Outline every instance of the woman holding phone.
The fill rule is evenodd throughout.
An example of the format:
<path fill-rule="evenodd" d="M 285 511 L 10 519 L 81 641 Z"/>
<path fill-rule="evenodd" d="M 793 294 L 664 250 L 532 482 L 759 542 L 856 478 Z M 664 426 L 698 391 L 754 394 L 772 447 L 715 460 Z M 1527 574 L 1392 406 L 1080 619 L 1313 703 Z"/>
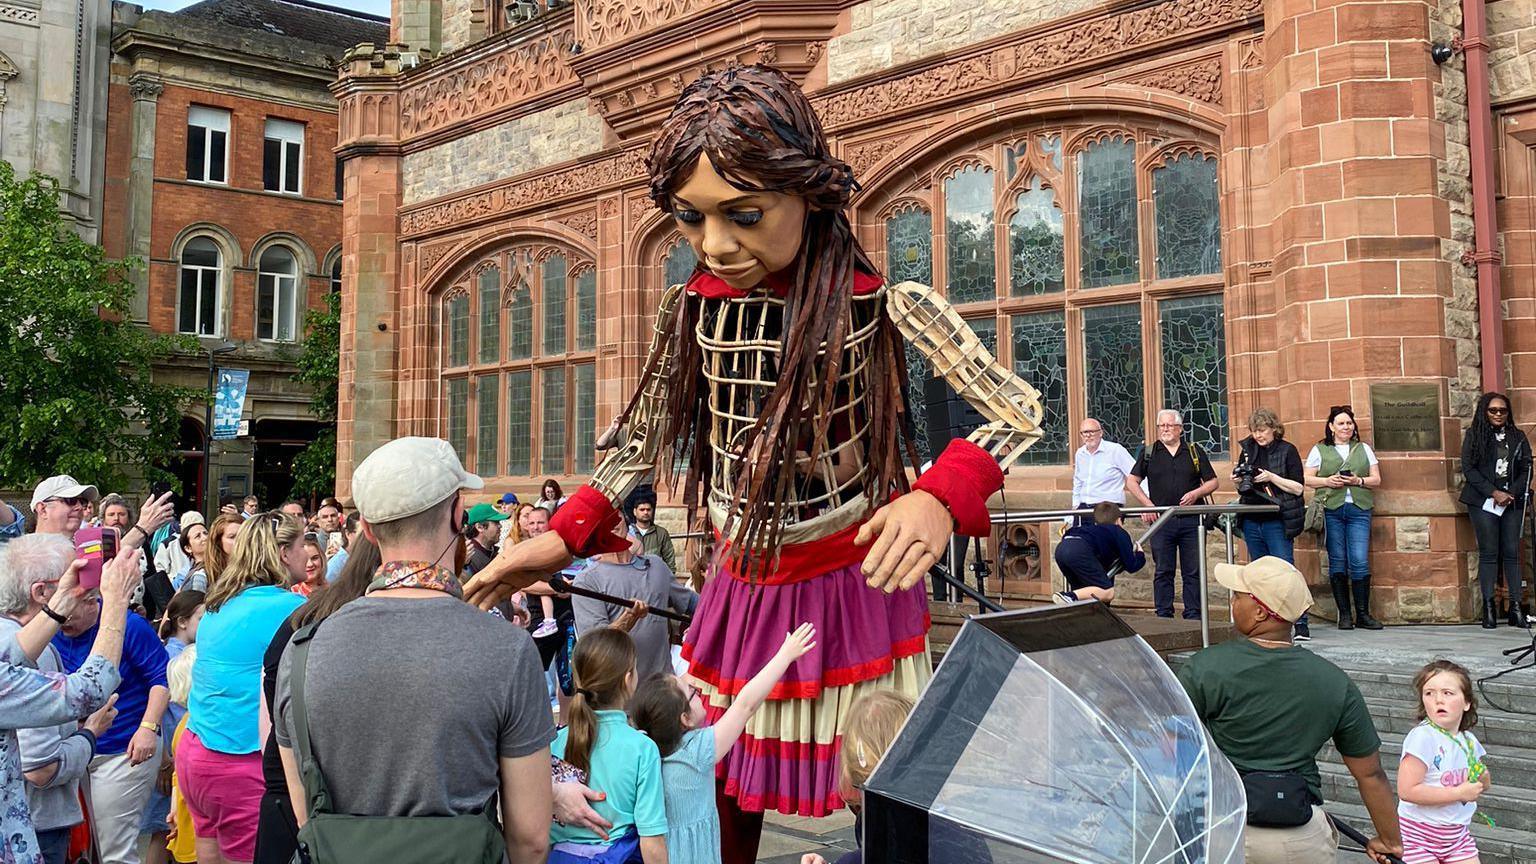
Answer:
<path fill-rule="evenodd" d="M 125 547 L 106 566 L 101 578 L 100 625 L 87 658 L 74 673 L 42 672 L 33 666 L 65 621 L 83 603 L 88 592 L 79 586 L 79 572 L 85 561 L 77 560 L 73 544 L 58 535 L 34 534 L 0 545 L 0 585 L 27 585 L 26 595 L 12 599 L 32 611 L 16 616 L 21 628 L 0 640 L 0 860 L 38 861 L 39 850 L 21 769 L 17 729 L 56 725 L 86 717 L 104 706 L 120 682 L 119 665 L 130 600 L 140 581 L 138 548 Z"/>
<path fill-rule="evenodd" d="M 1338 628 L 1380 630 L 1384 626 L 1369 613 L 1370 577 L 1369 565 L 1370 529 L 1374 503 L 1372 489 L 1381 484 L 1378 460 L 1371 447 L 1361 440 L 1351 405 L 1339 405 L 1330 408 L 1322 439 L 1310 451 L 1304 465 L 1305 485 L 1317 490 L 1315 494 L 1323 503 L 1325 520 L 1325 539 L 1332 592 L 1338 608 Z"/>

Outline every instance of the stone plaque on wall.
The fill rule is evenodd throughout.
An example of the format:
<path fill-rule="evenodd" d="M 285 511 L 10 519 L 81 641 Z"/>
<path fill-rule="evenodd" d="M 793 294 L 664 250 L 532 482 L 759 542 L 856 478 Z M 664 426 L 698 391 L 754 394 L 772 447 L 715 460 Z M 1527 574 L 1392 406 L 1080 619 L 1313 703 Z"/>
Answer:
<path fill-rule="evenodd" d="M 1385 383 L 1370 385 L 1371 408 L 1374 427 L 1374 448 L 1379 451 L 1434 451 L 1442 448 L 1440 387 L 1432 383 Z"/>

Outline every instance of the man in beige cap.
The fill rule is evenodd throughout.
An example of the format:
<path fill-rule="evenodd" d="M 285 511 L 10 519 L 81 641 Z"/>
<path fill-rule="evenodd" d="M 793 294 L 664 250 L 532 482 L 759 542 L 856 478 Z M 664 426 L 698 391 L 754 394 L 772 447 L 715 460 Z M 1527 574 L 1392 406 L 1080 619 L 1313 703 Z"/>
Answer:
<path fill-rule="evenodd" d="M 71 537 L 80 528 L 88 504 L 99 500 L 99 493 L 95 486 L 80 483 L 69 475 L 55 475 L 44 480 L 36 486 L 31 501 L 31 506 L 36 518 L 36 533 L 59 534 Z"/>
<path fill-rule="evenodd" d="M 378 545 L 383 563 L 365 593 L 326 618 L 310 640 L 304 694 L 312 755 L 323 771 L 334 812 L 376 817 L 453 816 L 478 812 L 498 790 L 509 862 L 544 862 L 552 816 L 588 825 L 598 818 L 586 804 L 585 787 L 551 783 L 549 744 L 554 732 L 537 650 L 525 631 L 463 602 L 458 575 L 462 570 L 464 507 L 460 491 L 482 489 L 483 479 L 465 470 L 450 445 L 441 439 L 409 437 L 392 440 L 369 455 L 354 471 L 352 487 L 363 534 Z M 277 670 L 274 729 L 299 824 L 307 819 L 295 751 L 291 672 L 295 649 L 289 645 Z"/>
<path fill-rule="evenodd" d="M 1238 637 L 1195 653 L 1177 674 L 1213 740 L 1243 776 L 1249 799 L 1248 824 L 1245 833 L 1245 860 L 1251 864 L 1332 864 L 1336 858 L 1337 833 L 1319 806 L 1323 801 L 1316 754 L 1331 739 L 1356 782 L 1377 832 L 1367 848 L 1372 858 L 1385 864 L 1385 853 L 1402 854 L 1395 799 L 1379 759 L 1380 740 L 1359 690 L 1339 667 L 1293 643 L 1293 624 L 1314 602 L 1304 579 L 1294 566 L 1277 557 L 1262 557 L 1247 565 L 1217 564 L 1216 580 L 1232 592 L 1231 609 Z"/>

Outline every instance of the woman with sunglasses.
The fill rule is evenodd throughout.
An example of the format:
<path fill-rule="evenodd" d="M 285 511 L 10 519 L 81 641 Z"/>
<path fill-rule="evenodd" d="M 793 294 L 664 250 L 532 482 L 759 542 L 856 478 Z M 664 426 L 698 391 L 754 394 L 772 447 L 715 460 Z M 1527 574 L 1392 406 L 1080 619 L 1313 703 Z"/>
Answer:
<path fill-rule="evenodd" d="M 1503 393 L 1491 392 L 1482 394 L 1462 444 L 1461 465 L 1464 481 L 1458 500 L 1466 505 L 1478 545 L 1478 577 L 1483 601 L 1482 626 L 1486 629 L 1496 628 L 1495 590 L 1501 563 L 1508 592 L 1508 624 L 1518 627 L 1529 626 L 1521 608 L 1522 580 L 1519 558 L 1520 532 L 1531 479 L 1532 455 L 1528 439 L 1514 424 L 1509 400 Z"/>

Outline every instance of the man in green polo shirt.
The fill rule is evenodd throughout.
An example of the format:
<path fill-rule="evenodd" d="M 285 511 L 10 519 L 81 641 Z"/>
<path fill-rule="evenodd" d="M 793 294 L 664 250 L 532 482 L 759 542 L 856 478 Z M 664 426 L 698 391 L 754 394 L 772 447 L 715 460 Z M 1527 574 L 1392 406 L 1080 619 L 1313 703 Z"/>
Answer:
<path fill-rule="evenodd" d="M 1217 564 L 1216 580 L 1232 592 L 1231 608 L 1238 637 L 1195 653 L 1177 674 L 1215 743 L 1243 776 L 1256 772 L 1293 772 L 1303 777 L 1313 799 L 1311 821 L 1289 829 L 1253 825 L 1253 812 L 1245 832 L 1245 860 L 1251 864 L 1330 864 L 1336 859 L 1337 833 L 1318 805 L 1323 802 L 1316 755 L 1325 742 L 1332 740 L 1357 784 L 1377 832 L 1367 850 L 1375 860 L 1385 863 L 1384 853 L 1402 854 L 1394 795 L 1379 760 L 1380 741 L 1360 691 L 1340 668 L 1291 641 L 1291 626 L 1313 602 L 1303 577 L 1292 565 L 1276 557 L 1263 557 L 1247 565 Z"/>

